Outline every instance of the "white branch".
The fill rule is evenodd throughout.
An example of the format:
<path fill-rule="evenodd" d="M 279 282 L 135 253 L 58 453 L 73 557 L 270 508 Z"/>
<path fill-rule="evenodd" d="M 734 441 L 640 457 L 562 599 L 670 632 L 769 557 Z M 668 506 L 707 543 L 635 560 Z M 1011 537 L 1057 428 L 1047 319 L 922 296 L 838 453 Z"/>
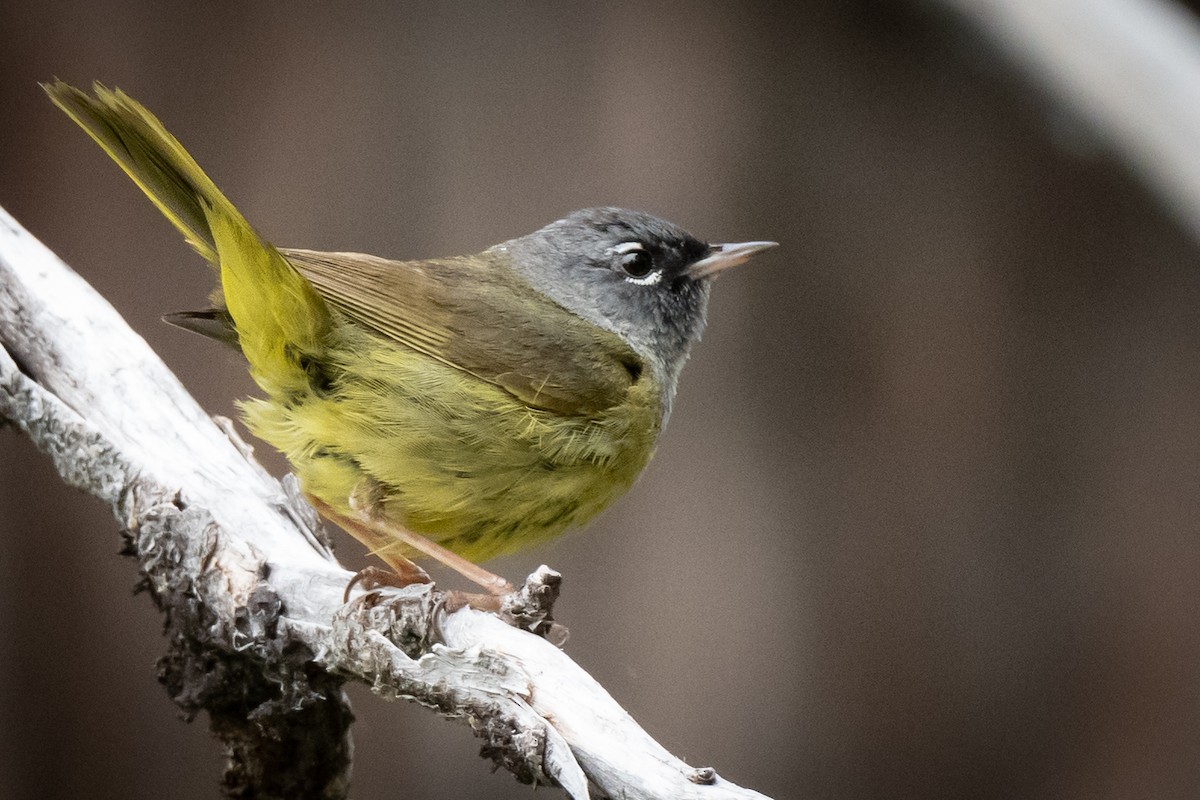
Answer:
<path fill-rule="evenodd" d="M 941 0 L 975 21 L 1064 103 L 1075 110 L 1111 141 L 1169 203 L 1182 222 L 1200 237 L 1200 155 L 1195 144 L 1200 140 L 1200 24 L 1191 12 L 1171 0 Z"/>
<path fill-rule="evenodd" d="M 333 560 L 312 511 L 256 463 L 229 428 L 215 425 L 144 342 L 92 288 L 0 208 L 0 419 L 10 419 L 51 456 L 64 479 L 112 505 L 157 602 L 197 646 L 252 660 L 285 711 L 321 701 L 341 701 L 338 678 L 366 681 L 380 696 L 413 698 L 447 715 L 466 718 L 488 742 L 484 750 L 523 779 L 557 783 L 573 798 L 589 797 L 589 784 L 598 795 L 623 798 L 763 798 L 673 757 L 638 726 L 593 679 L 548 641 L 472 608 L 446 614 L 435 589 L 425 586 L 358 595 L 346 605 L 341 596 L 351 575 Z M 315 688 L 297 677 L 311 661 L 335 676 L 331 687 Z M 346 768 L 331 776 L 324 797 L 344 796 Z M 218 713 L 202 699 L 193 705 Z M 547 572 L 531 575 L 534 588 Z M 270 713 L 269 702 L 252 713 Z"/>

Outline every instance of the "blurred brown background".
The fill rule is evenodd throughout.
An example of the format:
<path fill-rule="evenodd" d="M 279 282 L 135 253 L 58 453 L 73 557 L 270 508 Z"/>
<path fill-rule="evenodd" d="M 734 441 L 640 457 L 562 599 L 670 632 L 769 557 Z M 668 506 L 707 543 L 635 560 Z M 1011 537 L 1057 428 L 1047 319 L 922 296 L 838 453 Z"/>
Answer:
<path fill-rule="evenodd" d="M 1103 144 L 1019 77 L 972 32 L 921 3 L 832 0 L 732 4 L 315 4 L 286 8 L 186 2 L 12 2 L 0 14 L 0 203 L 108 296 L 214 414 L 253 389 L 234 356 L 157 321 L 160 313 L 204 304 L 210 275 L 123 175 L 40 94 L 36 80 L 102 81 L 128 90 L 159 115 L 266 237 L 284 245 L 417 257 L 475 251 L 587 205 L 620 204 L 662 214 L 713 240 L 776 239 L 784 246 L 717 285 L 709 332 L 685 374 L 675 414 L 654 462 L 631 494 L 582 534 L 493 566 L 516 577 L 545 560 L 567 575 L 560 615 L 574 633 L 567 650 L 674 753 L 777 798 L 1186 798 L 1200 794 L 1200 414 L 1200 260 L 1196 245 Z M 131 596 L 135 564 L 118 556 L 114 521 L 96 501 L 67 489 L 22 436 L 0 430 L 0 797 L 214 798 L 220 762 L 203 720 L 185 726 L 153 676 L 161 625 L 147 598 Z M 356 798 L 527 798 L 531 791 L 479 760 L 469 731 L 412 705 L 383 703 L 356 686 Z M 341 558 L 360 565 L 360 547 L 342 539 Z"/>

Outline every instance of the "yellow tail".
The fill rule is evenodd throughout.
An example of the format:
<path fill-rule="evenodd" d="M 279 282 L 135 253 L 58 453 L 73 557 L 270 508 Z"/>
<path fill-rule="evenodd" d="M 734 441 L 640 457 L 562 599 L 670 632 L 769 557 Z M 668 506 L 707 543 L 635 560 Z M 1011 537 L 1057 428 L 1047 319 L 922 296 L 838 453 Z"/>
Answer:
<path fill-rule="evenodd" d="M 272 397 L 287 396 L 306 390 L 310 377 L 307 366 L 323 350 L 331 324 L 328 306 L 275 248 L 263 241 L 157 118 L 125 93 L 94 84 L 95 98 L 61 81 L 42 85 L 54 103 L 82 127 L 135 182 L 200 255 L 219 268 L 224 301 L 257 384 Z"/>

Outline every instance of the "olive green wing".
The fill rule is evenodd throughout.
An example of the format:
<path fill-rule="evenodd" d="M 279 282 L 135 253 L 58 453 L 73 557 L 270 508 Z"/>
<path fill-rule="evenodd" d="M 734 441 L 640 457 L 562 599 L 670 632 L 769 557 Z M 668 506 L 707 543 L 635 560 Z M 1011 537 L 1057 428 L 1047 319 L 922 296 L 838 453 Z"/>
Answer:
<path fill-rule="evenodd" d="M 280 251 L 332 307 L 354 322 L 392 340 L 505 389 L 531 407 L 572 415 L 586 415 L 619 405 L 642 373 L 642 360 L 619 336 L 590 324 L 543 297 L 505 265 L 482 256 L 403 262 L 354 253 L 335 253 L 285 249 Z"/>

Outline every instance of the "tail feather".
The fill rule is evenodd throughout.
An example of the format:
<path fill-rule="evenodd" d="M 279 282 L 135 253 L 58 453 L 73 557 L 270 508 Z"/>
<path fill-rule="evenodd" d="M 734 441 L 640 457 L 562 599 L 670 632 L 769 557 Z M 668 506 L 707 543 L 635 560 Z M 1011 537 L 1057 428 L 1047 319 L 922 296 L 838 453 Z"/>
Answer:
<path fill-rule="evenodd" d="M 158 119 L 124 92 L 94 84 L 95 98 L 59 80 L 42 86 L 55 104 L 83 128 L 134 181 L 199 254 L 219 269 L 224 304 L 236 332 L 236 341 L 248 359 L 255 381 L 270 395 L 290 395 L 306 390 L 310 376 L 305 366 L 323 349 L 331 326 L 330 312 L 323 299 L 281 254 L 261 238 Z"/>
<path fill-rule="evenodd" d="M 218 206 L 232 210 L 233 206 L 204 173 L 182 146 L 151 113 L 123 92 L 109 90 L 98 83 L 94 84 L 95 98 L 61 81 L 41 85 L 53 102 L 85 130 L 128 175 L 206 260 L 216 264 L 216 249 L 206 212 Z"/>

